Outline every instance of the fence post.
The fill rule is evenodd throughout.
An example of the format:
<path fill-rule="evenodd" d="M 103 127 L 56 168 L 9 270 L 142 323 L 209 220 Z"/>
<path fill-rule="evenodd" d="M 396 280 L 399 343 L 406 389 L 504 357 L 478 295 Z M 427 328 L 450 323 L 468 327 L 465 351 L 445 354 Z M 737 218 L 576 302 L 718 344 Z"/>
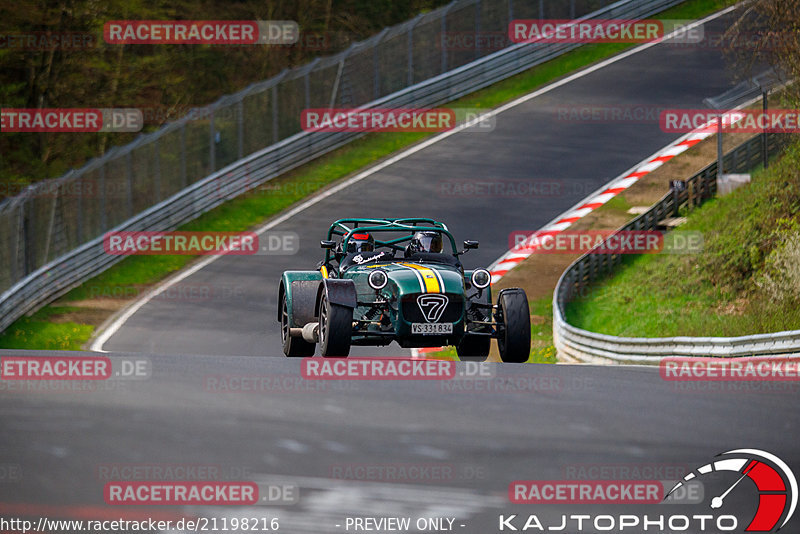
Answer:
<path fill-rule="evenodd" d="M 127 218 L 131 218 L 133 215 L 133 180 L 132 157 L 130 149 L 125 155 L 126 161 L 127 194 Z"/>
<path fill-rule="evenodd" d="M 20 210 L 22 237 L 21 241 L 23 248 L 23 278 L 25 277 L 33 271 L 33 247 L 29 246 L 32 241 L 30 222 L 30 218 L 26 209 L 27 202 L 20 203 Z"/>
<path fill-rule="evenodd" d="M 99 171 L 101 198 L 101 232 L 105 232 L 108 228 L 107 217 L 107 201 L 106 180 L 105 163 L 100 166 Z"/>
<path fill-rule="evenodd" d="M 186 124 L 184 121 L 181 126 L 180 145 L 180 161 L 181 183 L 181 189 L 186 188 L 188 184 L 186 157 Z"/>
<path fill-rule="evenodd" d="M 215 141 L 215 110 L 212 109 L 209 115 L 209 174 L 213 174 L 216 169 L 216 159 L 215 154 L 216 150 Z"/>
<path fill-rule="evenodd" d="M 76 241 L 78 245 L 83 244 L 83 236 L 84 208 L 83 199 L 84 193 L 83 180 L 82 176 L 80 186 L 78 189 L 77 198 L 77 214 L 76 237 Z"/>
<path fill-rule="evenodd" d="M 440 39 L 446 35 L 447 31 L 447 16 L 451 8 L 453 7 L 457 0 L 453 0 L 453 2 L 449 3 L 444 9 L 441 16 L 441 32 Z M 441 63 L 441 73 L 447 72 L 448 68 L 447 55 L 447 47 L 442 46 Z"/>
<path fill-rule="evenodd" d="M 481 0 L 476 0 L 475 7 L 475 35 L 474 39 L 475 45 L 475 59 L 481 58 L 480 47 L 481 40 L 480 37 L 481 27 L 482 5 Z"/>
<path fill-rule="evenodd" d="M 161 176 L 160 163 L 160 152 L 158 142 L 158 138 L 154 139 L 152 146 L 153 148 L 154 171 L 154 175 L 155 179 L 154 188 L 156 202 L 160 202 L 162 198 Z"/>
<path fill-rule="evenodd" d="M 278 143 L 280 139 L 279 136 L 278 101 L 278 93 L 277 89 L 278 83 L 275 83 L 271 89 L 272 117 L 273 143 Z"/>
<path fill-rule="evenodd" d="M 238 139 L 237 148 L 237 153 L 238 159 L 242 159 L 244 156 L 244 130 L 243 107 L 243 98 L 236 102 L 237 126 L 237 135 Z"/>
<path fill-rule="evenodd" d="M 385 36 L 388 32 L 390 28 L 386 27 L 378 36 L 373 46 L 373 99 L 376 100 L 380 97 L 380 62 L 379 47 Z"/>
<path fill-rule="evenodd" d="M 59 192 L 59 188 L 56 186 L 50 210 L 50 214 L 44 246 L 43 258 L 42 263 L 47 264 L 53 239 L 53 235 L 55 228 L 55 221 Z"/>

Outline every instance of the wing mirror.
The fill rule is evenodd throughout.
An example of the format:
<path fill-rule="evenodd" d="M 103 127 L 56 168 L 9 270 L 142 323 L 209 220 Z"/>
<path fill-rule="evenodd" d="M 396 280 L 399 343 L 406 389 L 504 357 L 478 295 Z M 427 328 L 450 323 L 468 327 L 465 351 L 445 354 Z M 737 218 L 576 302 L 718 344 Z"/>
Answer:
<path fill-rule="evenodd" d="M 323 249 L 327 249 L 331 250 L 335 248 L 336 244 L 336 242 L 335 241 L 327 240 L 322 240 L 320 243 L 320 247 Z"/>
<path fill-rule="evenodd" d="M 479 248 L 479 241 L 473 240 L 465 240 L 464 243 L 464 247 L 465 251 Z"/>

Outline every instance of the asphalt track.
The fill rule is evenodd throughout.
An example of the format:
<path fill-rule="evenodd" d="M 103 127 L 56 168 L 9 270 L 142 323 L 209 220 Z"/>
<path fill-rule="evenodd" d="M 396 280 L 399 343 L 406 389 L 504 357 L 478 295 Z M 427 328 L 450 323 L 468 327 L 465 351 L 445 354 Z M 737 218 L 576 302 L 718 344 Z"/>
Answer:
<path fill-rule="evenodd" d="M 454 517 L 456 532 L 482 534 L 498 531 L 498 515 L 535 513 L 557 525 L 561 514 L 602 513 L 709 513 L 708 501 L 736 481 L 724 477 L 707 483 L 705 502 L 697 505 L 511 505 L 507 498 L 508 485 L 515 480 L 593 478 L 579 469 L 607 465 L 620 479 L 619 467 L 663 470 L 658 479 L 707 463 L 718 453 L 737 448 L 757 448 L 776 454 L 798 471 L 798 382 L 723 383 L 715 382 L 672 383 L 662 380 L 656 368 L 487 364 L 491 376 L 482 380 L 313 382 L 300 379 L 300 361 L 255 356 L 279 356 L 273 314 L 276 282 L 280 270 L 314 264 L 320 251 L 314 245 L 328 221 L 339 216 L 433 216 L 448 222 L 459 239 L 480 238 L 483 247 L 470 257 L 477 264 L 491 262 L 505 250 L 508 231 L 536 228 L 673 139 L 654 124 L 606 123 L 568 123 L 556 120 L 554 108 L 564 106 L 632 105 L 697 108 L 704 97 L 718 93 L 728 85 L 718 51 L 658 45 L 586 76 L 500 115 L 493 134 L 455 134 L 324 200 L 278 226 L 301 234 L 304 245 L 295 257 L 224 257 L 193 274 L 184 282 L 223 288 L 229 297 L 189 303 L 188 299 L 154 299 L 132 316 L 104 348 L 149 359 L 149 379 L 111 380 L 87 391 L 85 382 L 0 382 L 0 517 L 99 518 L 280 517 L 282 533 L 349 532 L 341 526 L 348 516 Z M 153 466 L 214 466 L 220 478 L 299 486 L 298 503 L 247 507 L 111 507 L 104 503 L 105 468 Z M 454 177 L 465 179 L 507 178 L 560 180 L 578 190 L 553 198 L 443 198 L 437 195 L 438 180 Z M 724 509 L 752 518 L 756 503 L 754 486 L 743 484 L 727 498 Z M 408 477 L 387 474 L 386 466 L 420 475 Z M 256 385 L 245 391 L 234 385 L 245 376 Z"/>
<path fill-rule="evenodd" d="M 631 55 L 497 115 L 495 129 L 489 133 L 464 130 L 431 145 L 322 200 L 274 227 L 272 231 L 296 232 L 300 238 L 299 253 L 289 256 L 228 256 L 217 259 L 174 286 L 162 296 L 146 303 L 121 325 L 102 346 L 102 350 L 172 354 L 282 356 L 276 313 L 278 281 L 284 269 L 313 269 L 322 256 L 318 245 L 331 221 L 346 217 L 431 217 L 447 223 L 459 243 L 465 239 L 480 239 L 481 248 L 465 256 L 466 266 L 487 266 L 508 249 L 509 233 L 520 230 L 535 231 L 597 189 L 679 136 L 662 132 L 657 122 L 658 110 L 666 108 L 704 109 L 702 99 L 719 94 L 732 83 L 720 50 L 702 45 L 678 45 L 666 42 Z M 447 193 L 451 181 L 493 181 L 501 183 L 518 180 L 550 186 L 548 193 L 520 196 L 494 195 L 454 196 Z M 655 110 L 655 120 L 563 120 L 561 113 L 587 109 Z M 408 354 L 396 345 L 380 349 L 354 349 L 354 354 Z M 706 24 L 706 32 L 720 33 L 730 21 L 729 14 Z M 199 299 L 191 296 L 194 291 L 209 296 Z"/>
<path fill-rule="evenodd" d="M 762 449 L 778 455 L 791 466 L 800 466 L 797 438 L 800 421 L 798 383 L 678 383 L 662 381 L 657 368 L 485 364 L 489 376 L 482 380 L 313 382 L 301 380 L 299 360 L 243 357 L 192 357 L 151 355 L 151 377 L 140 381 L 109 380 L 97 391 L 70 390 L 77 384 L 1 381 L 0 406 L 2 464 L 20 466 L 20 479 L 0 484 L 0 514 L 6 516 L 91 517 L 151 517 L 183 514 L 208 517 L 280 517 L 284 532 L 346 532 L 334 526 L 349 517 L 397 515 L 416 518 L 431 515 L 455 517 L 464 534 L 496 532 L 498 514 L 535 513 L 541 517 L 585 513 L 709 513 L 708 500 L 733 482 L 729 477 L 707 486 L 705 505 L 511 505 L 506 497 L 508 485 L 515 480 L 560 480 L 580 478 L 581 468 L 605 465 L 633 468 L 657 468 L 690 470 L 708 462 L 718 453 L 744 447 Z M 102 492 L 111 468 L 135 465 L 184 466 L 217 466 L 221 478 L 300 486 L 299 503 L 279 506 L 134 508 L 104 505 Z M 754 510 L 754 487 L 744 484 L 726 500 L 726 508 L 745 517 Z M 412 479 L 356 469 L 382 467 L 429 469 Z M 247 375 L 256 385 L 245 390 L 230 379 Z M 51 391 L 31 392 L 27 387 L 51 387 Z M 467 364 L 457 363 L 460 374 Z"/>

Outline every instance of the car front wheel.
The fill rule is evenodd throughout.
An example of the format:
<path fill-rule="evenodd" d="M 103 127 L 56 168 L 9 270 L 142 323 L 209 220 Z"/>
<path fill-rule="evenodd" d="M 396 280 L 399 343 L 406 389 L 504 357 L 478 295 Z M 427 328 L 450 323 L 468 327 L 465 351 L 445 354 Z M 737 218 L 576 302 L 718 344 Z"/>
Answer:
<path fill-rule="evenodd" d="M 349 307 L 330 303 L 324 291 L 320 298 L 320 303 L 318 312 L 319 322 L 319 338 L 322 357 L 347 357 L 349 353 L 351 342 L 353 310 Z"/>
<path fill-rule="evenodd" d="M 315 344 L 306 342 L 304 339 L 297 337 L 292 337 L 289 335 L 290 323 L 288 313 L 288 306 L 285 292 L 281 299 L 281 335 L 284 354 L 288 357 L 305 357 L 314 355 L 315 348 Z"/>
<path fill-rule="evenodd" d="M 530 312 L 525 291 L 519 288 L 509 288 L 501 291 L 498 297 L 497 322 L 497 339 L 500 356 L 503 362 L 523 363 L 527 361 L 530 355 L 531 339 Z"/>

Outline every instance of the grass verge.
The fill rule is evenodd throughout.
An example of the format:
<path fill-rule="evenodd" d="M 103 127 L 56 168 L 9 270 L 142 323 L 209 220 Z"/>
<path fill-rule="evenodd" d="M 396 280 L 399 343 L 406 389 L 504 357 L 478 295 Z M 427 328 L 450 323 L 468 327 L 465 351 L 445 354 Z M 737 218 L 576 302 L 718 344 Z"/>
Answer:
<path fill-rule="evenodd" d="M 704 242 L 704 252 L 694 255 L 644 255 L 626 258 L 621 269 L 584 298 L 568 305 L 565 318 L 576 327 L 610 335 L 640 337 L 699 336 L 736 336 L 796 329 L 800 328 L 800 142 L 790 147 L 781 159 L 767 169 L 754 172 L 751 183 L 726 196 L 713 199 L 691 212 L 681 230 L 702 232 Z"/>
<path fill-rule="evenodd" d="M 190 256 L 140 256 L 127 258 L 103 273 L 79 286 L 57 301 L 29 317 L 22 318 L 10 326 L 0 337 L 0 348 L 31 349 L 80 349 L 91 337 L 98 326 L 112 314 L 127 305 L 149 287 L 197 259 Z M 366 136 L 264 185 L 256 190 L 226 203 L 181 227 L 184 231 L 243 231 L 255 226 L 312 194 L 399 150 L 419 142 L 433 134 L 419 133 L 381 133 Z M 451 103 L 447 107 L 491 109 L 580 69 L 635 46 L 631 44 L 590 44 Z M 661 19 L 697 19 L 732 4 L 732 0 L 691 0 L 654 17 Z M 542 358 L 547 359 L 553 350 L 545 346 Z"/>

